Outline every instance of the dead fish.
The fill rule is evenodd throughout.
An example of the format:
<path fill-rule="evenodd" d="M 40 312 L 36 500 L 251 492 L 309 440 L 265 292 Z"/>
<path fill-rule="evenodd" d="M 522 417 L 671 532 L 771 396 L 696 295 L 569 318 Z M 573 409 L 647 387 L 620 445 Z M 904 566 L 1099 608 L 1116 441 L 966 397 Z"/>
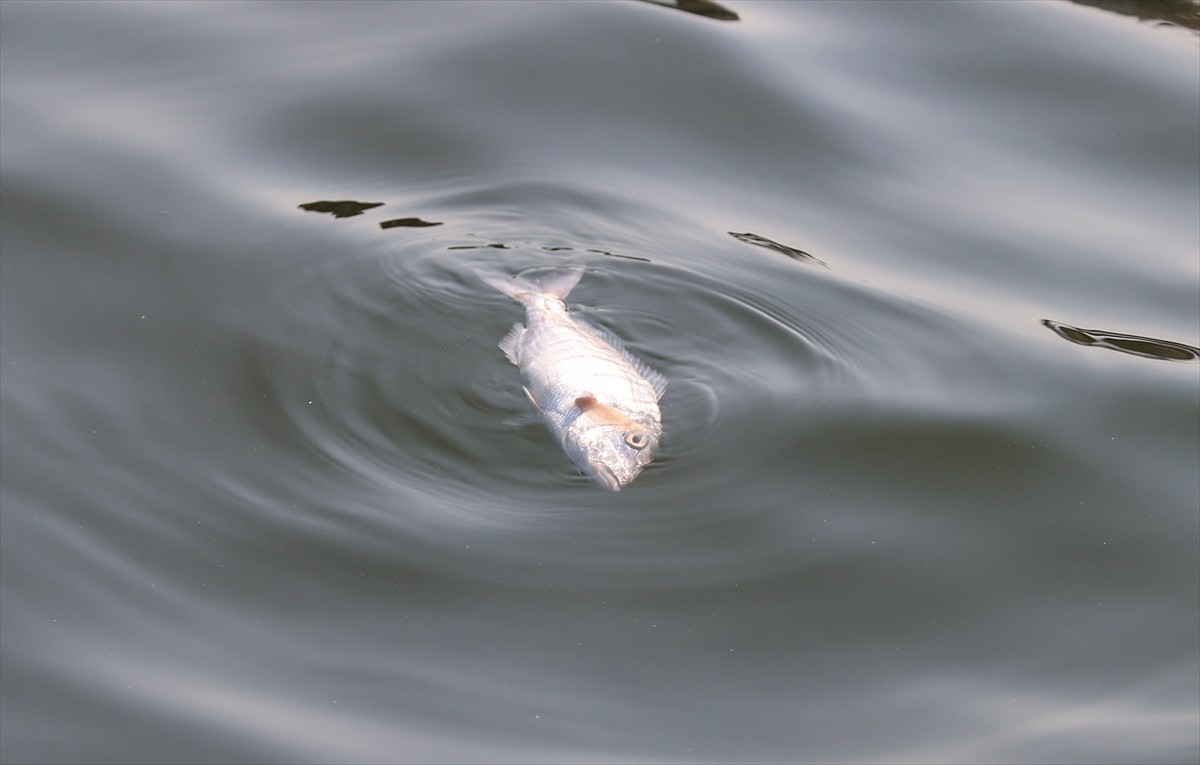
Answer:
<path fill-rule="evenodd" d="M 509 360 L 519 368 L 526 396 L 575 466 L 596 483 L 614 493 L 633 481 L 654 457 L 662 432 L 659 401 L 666 387 L 666 379 L 628 351 L 617 336 L 569 314 L 564 300 L 585 272 L 580 266 L 536 273 L 524 272 L 508 279 L 505 275 L 481 271 L 477 274 L 485 282 L 525 305 L 526 324 L 516 323 L 498 344 Z"/>

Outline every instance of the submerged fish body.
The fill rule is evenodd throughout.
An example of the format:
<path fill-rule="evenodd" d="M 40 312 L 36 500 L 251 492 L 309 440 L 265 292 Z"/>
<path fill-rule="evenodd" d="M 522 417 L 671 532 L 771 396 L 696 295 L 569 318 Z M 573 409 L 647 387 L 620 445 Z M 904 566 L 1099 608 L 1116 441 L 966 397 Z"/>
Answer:
<path fill-rule="evenodd" d="M 661 415 L 658 403 L 666 386 L 665 379 L 627 351 L 620 340 L 607 331 L 592 326 L 569 314 L 564 300 L 583 275 L 583 266 L 532 274 L 528 271 L 511 278 L 480 271 L 480 279 L 525 305 L 526 324 L 517 323 L 499 344 L 509 360 L 519 368 L 527 398 L 577 468 L 599 485 L 614 492 L 631 483 L 652 460 L 661 436 Z"/>

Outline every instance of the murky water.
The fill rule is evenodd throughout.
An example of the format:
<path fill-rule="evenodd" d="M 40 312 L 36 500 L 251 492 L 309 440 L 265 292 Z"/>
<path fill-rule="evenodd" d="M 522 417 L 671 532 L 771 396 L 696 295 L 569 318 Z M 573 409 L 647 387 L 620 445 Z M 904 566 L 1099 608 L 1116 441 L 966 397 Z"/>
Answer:
<path fill-rule="evenodd" d="M 0 757 L 5 762 L 781 761 L 792 762 L 1195 762 L 1200 752 L 1200 39 L 1190 30 L 1070 3 L 692 3 L 664 3 L 1 3 L 0 355 L 2 460 Z M 635 484 L 614 496 L 578 476 L 544 428 L 513 423 L 527 409 L 517 373 L 496 346 L 521 308 L 477 279 L 475 268 L 587 265 L 572 299 L 583 317 L 612 331 L 668 379 L 660 455 Z"/>

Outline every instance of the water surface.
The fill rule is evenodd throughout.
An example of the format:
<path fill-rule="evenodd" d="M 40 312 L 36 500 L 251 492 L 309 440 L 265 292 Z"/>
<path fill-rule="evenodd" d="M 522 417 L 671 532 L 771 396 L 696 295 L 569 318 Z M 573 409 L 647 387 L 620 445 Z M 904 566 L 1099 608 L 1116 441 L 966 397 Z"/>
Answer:
<path fill-rule="evenodd" d="M 755 3 L 720 3 L 54 3 L 0 3 L 0 353 L 2 464 L 0 758 L 5 762 L 1196 762 L 1200 746 L 1200 60 L 1195 32 L 1074 3 Z M 495 346 L 521 310 L 473 276 L 481 265 L 513 270 L 565 264 L 588 267 L 572 301 L 669 379 L 657 461 L 628 490 L 608 495 L 577 474 L 543 428 L 513 424 L 526 407 L 516 372 Z"/>

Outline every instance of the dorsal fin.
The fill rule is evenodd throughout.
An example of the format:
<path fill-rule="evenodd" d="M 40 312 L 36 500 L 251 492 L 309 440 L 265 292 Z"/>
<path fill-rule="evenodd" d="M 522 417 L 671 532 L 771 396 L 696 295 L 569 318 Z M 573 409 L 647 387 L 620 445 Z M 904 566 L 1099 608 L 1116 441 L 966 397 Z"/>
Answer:
<path fill-rule="evenodd" d="M 612 407 L 597 401 L 593 394 L 588 393 L 576 398 L 575 403 L 581 412 L 585 413 L 593 420 L 599 423 L 615 425 L 627 429 L 636 429 L 640 427 L 637 423 L 620 411 Z"/>
<path fill-rule="evenodd" d="M 585 329 L 606 343 L 619 353 L 651 386 L 654 390 L 657 398 L 661 400 L 667 385 L 667 380 L 662 374 L 652 368 L 626 348 L 623 340 L 609 329 L 593 324 L 581 318 L 576 317 L 575 321 L 577 325 Z"/>

